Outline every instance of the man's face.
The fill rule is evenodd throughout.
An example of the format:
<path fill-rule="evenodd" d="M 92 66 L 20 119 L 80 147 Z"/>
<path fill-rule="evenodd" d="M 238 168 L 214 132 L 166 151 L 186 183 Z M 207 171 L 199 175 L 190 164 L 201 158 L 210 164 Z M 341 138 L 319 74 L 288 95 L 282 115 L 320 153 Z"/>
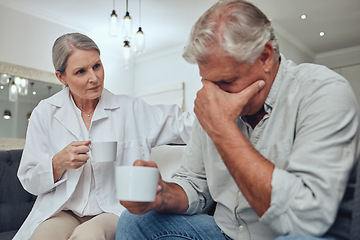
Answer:
<path fill-rule="evenodd" d="M 208 58 L 206 62 L 198 65 L 199 66 L 200 76 L 205 80 L 211 81 L 224 91 L 230 93 L 237 93 L 259 80 L 264 80 L 266 84 L 264 88 L 254 97 L 244 109 L 240 116 L 248 115 L 252 115 L 258 112 L 262 107 L 271 88 L 271 84 L 269 74 L 266 74 L 259 59 L 258 58 L 252 66 L 244 62 L 240 63 L 236 61 L 233 57 L 213 54 Z"/>

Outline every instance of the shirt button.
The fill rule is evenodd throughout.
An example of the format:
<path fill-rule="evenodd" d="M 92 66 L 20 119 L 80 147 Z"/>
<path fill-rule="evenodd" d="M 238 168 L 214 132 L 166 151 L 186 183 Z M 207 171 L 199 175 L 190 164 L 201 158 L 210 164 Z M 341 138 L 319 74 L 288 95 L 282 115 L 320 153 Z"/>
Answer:
<path fill-rule="evenodd" d="M 241 196 L 241 192 L 239 191 L 238 190 L 237 196 L 240 197 Z"/>
<path fill-rule="evenodd" d="M 240 225 L 239 228 L 239 230 L 240 232 L 244 230 L 244 226 Z"/>

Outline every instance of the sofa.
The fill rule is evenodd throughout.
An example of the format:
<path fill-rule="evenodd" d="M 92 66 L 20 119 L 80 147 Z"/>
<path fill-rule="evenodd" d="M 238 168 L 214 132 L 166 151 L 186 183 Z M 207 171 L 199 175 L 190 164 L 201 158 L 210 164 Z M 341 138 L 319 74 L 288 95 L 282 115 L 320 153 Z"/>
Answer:
<path fill-rule="evenodd" d="M 16 175 L 22 152 L 21 148 L 17 150 L 6 150 L 0 151 L 0 240 L 8 240 L 12 238 L 30 211 L 35 201 L 36 197 L 26 192 L 22 187 Z M 329 232 L 333 234 L 336 232 L 339 238 L 344 239 L 356 240 L 360 239 L 360 176 L 360 166 L 359 163 L 353 171 L 343 200 L 340 206 L 339 212 L 336 220 Z M 185 146 L 174 145 L 168 145 L 157 147 L 152 149 L 151 155 L 151 159 L 156 162 L 164 180 L 168 180 L 177 167 L 181 164 L 181 157 Z"/>

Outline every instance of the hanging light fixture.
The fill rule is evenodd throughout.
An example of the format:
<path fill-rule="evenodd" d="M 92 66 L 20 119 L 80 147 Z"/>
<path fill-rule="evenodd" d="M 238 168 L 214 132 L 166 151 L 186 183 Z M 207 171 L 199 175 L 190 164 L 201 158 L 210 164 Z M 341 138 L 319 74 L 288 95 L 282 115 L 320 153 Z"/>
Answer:
<path fill-rule="evenodd" d="M 11 114 L 10 110 L 5 110 L 3 116 L 3 118 L 7 120 L 11 118 Z"/>
<path fill-rule="evenodd" d="M 118 17 L 115 10 L 115 0 L 113 0 L 113 9 L 111 14 L 110 15 L 110 36 L 113 37 L 117 37 L 119 32 L 118 25 Z"/>
<path fill-rule="evenodd" d="M 139 27 L 137 33 L 136 31 L 135 44 L 135 52 L 139 54 L 143 53 L 145 49 L 145 38 L 143 30 L 142 32 L 141 21 L 141 0 L 139 0 Z"/>
<path fill-rule="evenodd" d="M 131 36 L 132 20 L 128 10 L 128 0 L 126 0 L 126 13 L 123 19 L 122 28 L 122 30 L 123 38 L 128 41 L 131 39 Z"/>
<path fill-rule="evenodd" d="M 135 52 L 139 54 L 140 54 L 144 53 L 145 47 L 145 37 L 141 27 L 140 26 L 136 34 L 135 47 Z"/>
<path fill-rule="evenodd" d="M 124 66 L 125 68 L 129 68 L 130 63 L 131 59 L 131 51 L 130 42 L 126 40 L 124 42 L 123 50 Z"/>
<path fill-rule="evenodd" d="M 122 34 L 124 41 L 123 52 L 124 66 L 125 68 L 129 68 L 131 61 L 132 53 L 130 43 L 131 37 L 132 23 L 132 19 L 129 12 L 128 5 L 128 0 L 126 0 L 126 13 L 123 19 L 122 24 Z M 145 36 L 141 26 L 141 0 L 139 0 L 139 27 L 135 37 L 135 42 L 134 46 L 135 46 L 134 52 L 138 53 L 139 54 L 143 53 L 145 49 Z"/>
<path fill-rule="evenodd" d="M 18 91 L 17 87 L 15 83 L 15 82 L 14 80 L 9 88 L 9 101 L 15 102 L 16 100 L 17 102 L 18 96 Z"/>

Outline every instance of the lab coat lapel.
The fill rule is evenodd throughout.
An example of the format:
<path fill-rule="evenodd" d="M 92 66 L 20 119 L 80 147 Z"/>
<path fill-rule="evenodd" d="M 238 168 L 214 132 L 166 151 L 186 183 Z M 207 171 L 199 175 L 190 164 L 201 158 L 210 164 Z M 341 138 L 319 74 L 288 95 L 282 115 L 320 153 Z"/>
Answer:
<path fill-rule="evenodd" d="M 81 130 L 78 126 L 78 122 L 76 117 L 72 103 L 69 96 L 69 89 L 65 88 L 60 92 L 52 97 L 50 97 L 47 101 L 58 108 L 54 115 L 54 118 L 79 140 L 82 140 L 82 134 Z M 110 117 L 111 111 L 120 107 L 120 103 L 114 98 L 114 94 L 106 89 L 104 89 L 99 102 L 92 119 L 93 122 Z"/>
<path fill-rule="evenodd" d="M 99 102 L 96 110 L 93 117 L 93 121 L 97 121 L 102 119 L 107 118 L 110 116 L 112 110 L 116 109 L 120 107 L 120 103 L 118 102 L 116 102 L 115 97 L 114 99 L 113 94 L 106 89 L 104 89 Z"/>
<path fill-rule="evenodd" d="M 69 89 L 65 87 L 59 94 L 55 95 L 54 96 L 49 102 L 54 105 L 58 108 L 53 117 L 73 135 L 75 136 L 77 140 L 81 140 L 82 133 L 80 128 L 79 128 L 77 119 L 74 110 L 72 103 L 69 97 Z"/>

